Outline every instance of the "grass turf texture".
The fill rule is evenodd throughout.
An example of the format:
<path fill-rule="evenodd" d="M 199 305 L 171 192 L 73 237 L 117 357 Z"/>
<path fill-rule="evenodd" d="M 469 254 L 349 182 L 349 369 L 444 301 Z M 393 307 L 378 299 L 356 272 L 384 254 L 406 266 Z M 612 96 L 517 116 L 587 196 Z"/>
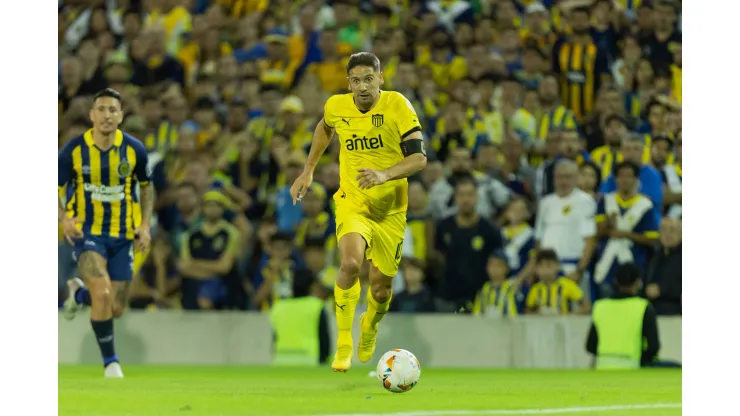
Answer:
<path fill-rule="evenodd" d="M 267 415 L 389 414 L 399 412 L 418 412 L 418 416 L 506 414 L 531 414 L 505 411 L 519 409 L 559 409 L 563 408 L 681 403 L 681 370 L 649 370 L 622 372 L 500 370 L 461 370 L 424 368 L 418 385 L 411 392 L 395 394 L 385 391 L 377 378 L 368 378 L 369 366 L 354 366 L 347 374 L 333 373 L 330 368 L 302 369 L 267 367 L 123 366 L 127 378 L 118 380 L 103 379 L 101 366 L 65 366 L 59 365 L 59 415 L 131 416 L 197 416 Z M 681 415 L 681 408 L 623 409 L 586 409 L 579 412 L 563 410 L 541 412 L 562 415 Z"/>

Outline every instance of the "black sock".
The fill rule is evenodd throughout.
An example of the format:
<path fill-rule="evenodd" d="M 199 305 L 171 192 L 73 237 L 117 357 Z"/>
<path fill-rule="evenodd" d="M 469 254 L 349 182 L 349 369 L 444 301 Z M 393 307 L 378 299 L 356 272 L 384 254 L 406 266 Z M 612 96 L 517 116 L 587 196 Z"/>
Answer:
<path fill-rule="evenodd" d="M 90 321 L 97 340 L 105 366 L 113 362 L 118 362 L 118 359 L 115 353 L 113 331 L 113 319 L 109 319 L 104 321 Z"/>
<path fill-rule="evenodd" d="M 92 306 L 90 293 L 88 289 L 84 287 L 78 288 L 75 294 L 75 299 L 78 304 L 83 304 L 88 306 Z"/>

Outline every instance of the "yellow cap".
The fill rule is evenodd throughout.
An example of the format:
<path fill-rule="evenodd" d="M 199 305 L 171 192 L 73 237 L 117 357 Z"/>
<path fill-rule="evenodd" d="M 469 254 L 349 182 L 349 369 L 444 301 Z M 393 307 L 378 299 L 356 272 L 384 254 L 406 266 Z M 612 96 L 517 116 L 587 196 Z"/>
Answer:
<path fill-rule="evenodd" d="M 231 206 L 231 202 L 228 197 L 224 195 L 224 194 L 217 190 L 212 190 L 206 192 L 204 196 L 204 202 L 217 202 L 221 204 L 225 209 L 229 209 Z"/>
<path fill-rule="evenodd" d="M 279 109 L 280 112 L 291 112 L 301 114 L 304 112 L 304 107 L 302 102 L 300 98 L 296 96 L 292 95 L 285 98 L 281 103 Z"/>

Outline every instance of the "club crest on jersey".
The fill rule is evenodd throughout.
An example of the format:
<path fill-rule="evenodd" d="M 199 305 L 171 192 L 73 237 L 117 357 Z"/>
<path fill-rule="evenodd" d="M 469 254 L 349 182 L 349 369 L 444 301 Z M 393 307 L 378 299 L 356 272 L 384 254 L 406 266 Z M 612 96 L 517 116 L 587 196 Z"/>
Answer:
<path fill-rule="evenodd" d="M 122 160 L 118 165 L 117 170 L 119 177 L 123 178 L 128 177 L 131 173 L 131 167 L 130 163 L 126 160 Z"/>
<path fill-rule="evenodd" d="M 372 117 L 372 124 L 376 127 L 381 127 L 384 123 L 384 116 L 381 114 L 373 114 Z"/>

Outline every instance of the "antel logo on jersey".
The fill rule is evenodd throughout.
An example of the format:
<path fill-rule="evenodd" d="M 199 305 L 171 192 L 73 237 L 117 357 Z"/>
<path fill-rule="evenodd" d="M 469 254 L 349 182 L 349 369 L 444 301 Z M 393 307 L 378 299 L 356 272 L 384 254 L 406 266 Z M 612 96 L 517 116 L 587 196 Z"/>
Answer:
<path fill-rule="evenodd" d="M 347 150 L 351 151 L 362 150 L 373 150 L 383 148 L 384 144 L 382 140 L 382 135 L 379 134 L 378 137 L 373 137 L 369 138 L 365 137 L 359 137 L 353 134 L 351 139 L 346 139 L 345 143 Z"/>

